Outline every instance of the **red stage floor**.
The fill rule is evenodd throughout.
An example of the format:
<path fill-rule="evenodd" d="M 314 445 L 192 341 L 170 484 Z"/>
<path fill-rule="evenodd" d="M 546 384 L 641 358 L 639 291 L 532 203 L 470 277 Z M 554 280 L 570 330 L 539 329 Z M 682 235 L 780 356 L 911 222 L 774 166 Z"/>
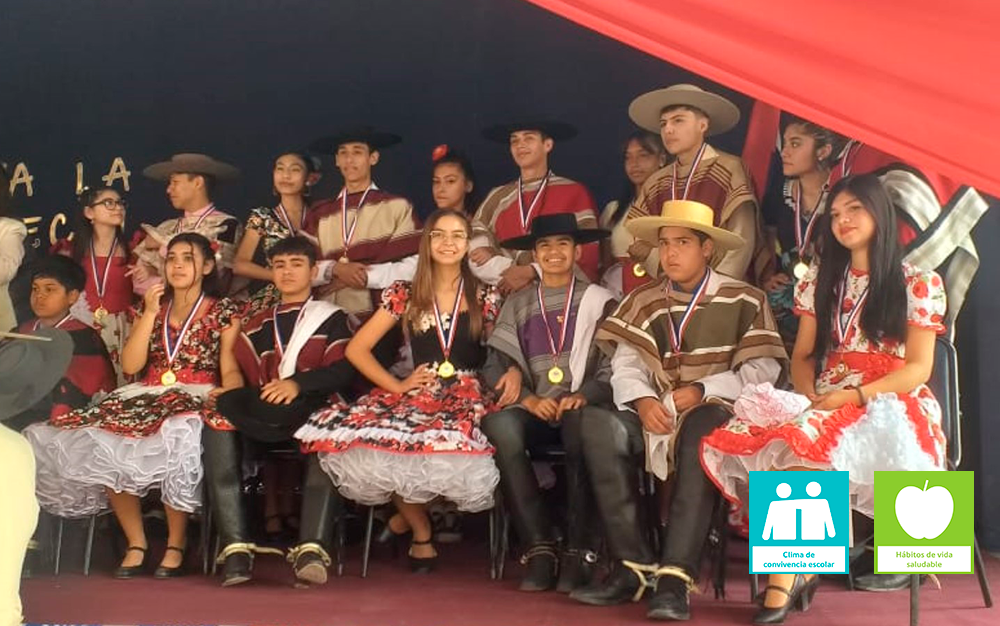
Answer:
<path fill-rule="evenodd" d="M 391 560 L 385 551 L 375 553 L 368 580 L 359 578 L 360 556 L 352 549 L 343 578 L 333 578 L 324 588 L 293 589 L 289 566 L 274 556 L 259 559 L 256 580 L 244 586 L 222 590 L 216 580 L 196 575 L 177 580 L 159 581 L 148 578 L 125 581 L 112 580 L 106 572 L 94 572 L 90 577 L 74 574 L 24 581 L 25 617 L 29 623 L 124 624 L 187 624 L 372 626 L 596 626 L 644 623 L 645 603 L 605 608 L 586 607 L 554 593 L 528 594 L 516 591 L 517 565 L 511 561 L 505 581 L 488 580 L 485 547 L 473 542 L 459 546 L 443 546 L 439 571 L 423 576 L 409 574 L 404 560 Z M 807 614 L 793 614 L 786 624 L 907 626 L 908 622 L 908 592 L 878 594 L 848 591 L 835 580 L 824 583 Z M 922 626 L 995 626 L 1000 623 L 1000 608 L 984 609 L 974 575 L 944 575 L 941 592 L 928 583 L 921 589 Z M 731 560 L 726 600 L 715 601 L 710 592 L 693 598 L 694 624 L 748 624 L 752 615 L 745 561 Z M 1000 597 L 1000 561 L 987 556 L 989 576 L 995 592 Z"/>

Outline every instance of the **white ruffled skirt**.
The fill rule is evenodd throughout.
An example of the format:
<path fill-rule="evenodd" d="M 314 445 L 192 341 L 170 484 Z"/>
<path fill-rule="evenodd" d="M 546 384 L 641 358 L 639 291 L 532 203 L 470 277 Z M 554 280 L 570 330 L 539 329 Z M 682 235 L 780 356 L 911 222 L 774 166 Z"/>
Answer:
<path fill-rule="evenodd" d="M 23 433 L 32 445 L 36 460 L 36 493 L 41 507 L 49 513 L 62 517 L 78 517 L 94 514 L 108 507 L 105 488 L 142 497 L 155 489 L 160 490 L 162 502 L 177 510 L 190 513 L 201 507 L 201 484 L 203 476 L 201 439 L 202 421 L 200 407 L 210 385 L 179 385 L 163 387 L 132 384 L 117 390 L 99 404 L 59 419 L 71 421 L 78 416 L 83 422 L 96 417 L 100 425 L 67 428 L 45 423 L 30 425 Z M 160 422 L 150 433 L 148 424 L 142 434 L 126 434 L 121 418 L 146 406 L 172 407 L 173 414 L 151 418 Z M 115 412 L 113 428 L 101 420 L 101 412 Z"/>

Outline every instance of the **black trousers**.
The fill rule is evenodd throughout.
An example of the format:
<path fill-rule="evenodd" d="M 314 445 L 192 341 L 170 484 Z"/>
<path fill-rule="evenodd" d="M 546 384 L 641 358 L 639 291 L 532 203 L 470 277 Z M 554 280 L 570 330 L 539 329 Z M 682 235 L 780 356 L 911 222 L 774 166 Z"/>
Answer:
<path fill-rule="evenodd" d="M 222 431 L 205 427 L 202 433 L 203 457 L 210 504 L 220 535 L 222 546 L 250 541 L 247 525 L 246 507 L 242 494 L 242 462 L 246 443 L 240 431 Z M 317 455 L 311 454 L 306 458 L 307 466 L 303 487 L 303 494 L 300 520 L 299 543 L 314 542 L 321 544 L 328 551 L 332 549 L 334 528 L 338 516 L 343 507 L 342 499 L 329 478 L 320 466 Z"/>
<path fill-rule="evenodd" d="M 593 500 L 582 459 L 580 434 L 583 417 L 581 410 L 563 413 L 561 424 L 551 424 L 536 417 L 522 407 L 511 407 L 485 417 L 480 427 L 496 449 L 495 460 L 499 468 L 501 489 L 517 533 L 527 547 L 554 541 L 553 525 L 534 473 L 530 456 L 532 452 L 561 443 L 565 451 L 567 486 L 567 548 L 585 550 L 596 549 Z"/>
<path fill-rule="evenodd" d="M 649 564 L 657 561 L 649 544 L 639 500 L 639 482 L 644 463 L 644 445 L 641 422 L 635 413 L 586 407 L 581 435 L 586 466 L 591 479 L 599 513 L 604 525 L 609 549 L 613 558 Z M 698 574 L 702 549 L 711 526 L 712 514 L 718 500 L 718 491 L 702 470 L 699 454 L 701 439 L 730 419 L 731 411 L 719 405 L 703 404 L 686 416 L 676 436 L 675 447 L 675 480 L 669 504 L 669 520 L 659 559 L 659 564 L 682 567 L 692 578 Z"/>

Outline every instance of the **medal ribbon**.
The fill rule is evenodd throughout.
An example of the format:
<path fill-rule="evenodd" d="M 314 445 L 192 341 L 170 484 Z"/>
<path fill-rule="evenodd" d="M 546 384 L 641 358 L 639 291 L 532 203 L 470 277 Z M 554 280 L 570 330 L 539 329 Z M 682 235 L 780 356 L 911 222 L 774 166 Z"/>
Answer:
<path fill-rule="evenodd" d="M 187 317 L 178 334 L 176 344 L 171 345 L 170 336 L 170 326 L 169 322 L 173 301 L 168 304 L 163 322 L 162 338 L 167 358 L 168 367 L 171 367 L 178 354 L 184 338 L 193 322 L 195 316 L 205 298 L 205 293 L 202 292 Z"/>
<path fill-rule="evenodd" d="M 201 225 L 212 213 L 216 212 L 216 207 L 212 202 L 197 220 L 193 228 L 189 229 L 192 231 L 196 231 Z M 186 216 L 182 216 L 176 224 L 174 234 L 181 232 L 184 227 L 184 224 L 186 220 Z"/>
<path fill-rule="evenodd" d="M 707 287 L 712 271 L 710 268 L 706 268 L 706 272 L 699 284 L 692 295 L 691 299 L 687 306 L 679 324 L 675 326 L 672 315 L 668 311 L 669 329 L 669 337 L 672 350 L 675 354 L 681 351 L 683 336 L 697 306 L 707 291 Z M 668 281 L 667 290 L 668 308 L 671 295 L 670 282 Z"/>
<path fill-rule="evenodd" d="M 801 181 L 799 181 L 797 187 L 797 192 L 794 199 L 795 231 L 797 249 L 799 253 L 799 258 L 804 260 L 804 252 L 812 237 L 812 232 L 820 213 L 819 208 L 822 202 L 826 188 L 826 184 L 820 193 L 804 232 L 802 230 L 802 217 L 801 208 L 803 200 L 803 194 Z"/>
<path fill-rule="evenodd" d="M 445 361 L 449 361 L 452 348 L 456 336 L 457 325 L 457 319 L 464 292 L 464 276 L 459 283 L 455 302 L 450 320 L 450 327 L 446 336 L 443 330 L 443 322 L 440 310 L 437 304 L 436 297 L 433 300 L 433 309 L 435 317 L 436 326 L 435 326 L 438 339 Z"/>
<path fill-rule="evenodd" d="M 95 288 L 97 292 L 98 302 L 99 306 L 103 306 L 103 299 L 106 292 L 106 286 L 114 256 L 118 243 L 118 237 L 116 233 L 110 248 L 105 267 L 103 273 L 98 273 L 96 248 L 93 239 L 91 239 L 90 246 L 90 255 L 91 267 L 95 283 Z"/>
<path fill-rule="evenodd" d="M 844 278 L 839 290 L 837 310 L 835 314 L 835 328 L 837 335 L 839 345 L 843 345 L 846 341 L 852 328 L 853 328 L 867 298 L 869 290 L 867 285 L 847 317 L 846 323 L 844 323 L 843 309 L 846 296 L 850 270 L 850 264 L 845 271 Z"/>
<path fill-rule="evenodd" d="M 65 316 L 52 326 L 53 330 L 58 328 L 72 317 L 72 313 L 67 313 Z M 41 326 L 41 320 L 36 320 L 33 326 L 33 331 L 37 331 Z"/>
<path fill-rule="evenodd" d="M 518 202 L 519 214 L 523 230 L 527 234 L 531 218 L 537 205 L 538 206 L 551 177 L 551 170 L 548 170 L 539 187 L 532 201 L 525 212 L 523 196 L 523 182 L 520 175 L 518 179 Z"/>
<path fill-rule="evenodd" d="M 282 224 L 288 229 L 292 236 L 295 236 L 298 231 L 304 229 L 306 217 L 306 208 L 303 206 L 299 229 L 297 229 L 293 226 L 290 218 L 285 208 L 280 204 L 275 208 L 275 212 Z"/>
<path fill-rule="evenodd" d="M 687 200 L 693 178 L 695 173 L 707 147 L 707 143 L 702 143 L 692 163 L 690 171 L 686 178 L 684 186 L 682 200 Z M 676 183 L 678 175 L 678 163 L 675 158 L 673 165 L 671 183 L 671 200 L 677 200 L 676 187 Z"/>
<path fill-rule="evenodd" d="M 272 315 L 273 329 L 273 333 L 275 345 L 275 350 L 280 361 L 283 356 L 286 344 L 281 336 L 278 324 L 278 307 L 276 306 L 273 311 Z M 300 321 L 307 306 L 312 299 L 311 295 L 301 306 L 298 312 L 295 323 L 293 327 L 293 331 Z"/>
<path fill-rule="evenodd" d="M 558 359 L 559 354 L 563 351 L 569 325 L 568 323 L 570 311 L 575 291 L 576 279 L 574 274 L 567 290 L 566 301 L 563 311 L 559 334 L 559 340 L 557 345 L 550 325 L 544 301 L 543 287 L 540 281 L 537 290 L 537 296 L 549 343 L 554 362 Z"/>
<path fill-rule="evenodd" d="M 373 181 L 363 193 L 357 206 L 354 221 L 348 228 L 347 205 L 348 193 L 345 186 L 340 193 L 342 213 L 342 223 L 343 253 L 346 254 L 354 236 L 359 220 L 360 212 L 365 202 L 370 191 L 377 188 Z"/>

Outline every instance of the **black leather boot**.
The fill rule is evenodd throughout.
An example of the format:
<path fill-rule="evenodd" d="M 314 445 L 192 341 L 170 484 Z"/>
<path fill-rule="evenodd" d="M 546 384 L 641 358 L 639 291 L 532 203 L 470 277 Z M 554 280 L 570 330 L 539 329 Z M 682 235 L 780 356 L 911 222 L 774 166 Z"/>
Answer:
<path fill-rule="evenodd" d="M 570 594 L 570 598 L 585 604 L 597 606 L 607 606 L 621 604 L 638 600 L 650 585 L 647 581 L 646 574 L 632 569 L 619 562 L 615 564 L 610 574 L 604 581 L 577 589 Z M 650 564 L 644 566 L 655 570 L 655 565 Z"/>
<path fill-rule="evenodd" d="M 691 619 L 688 584 L 680 578 L 668 575 L 658 578 L 656 591 L 650 599 L 647 615 L 648 619 L 664 621 L 685 621 Z"/>
<path fill-rule="evenodd" d="M 533 545 L 522 557 L 520 562 L 527 569 L 518 590 L 529 592 L 547 591 L 553 589 L 557 583 L 558 558 L 554 543 L 546 543 Z"/>
<path fill-rule="evenodd" d="M 592 550 L 568 549 L 562 553 L 559 563 L 559 575 L 556 590 L 560 593 L 570 593 L 575 590 L 590 585 L 594 577 L 598 561 L 598 555 Z"/>
<path fill-rule="evenodd" d="M 296 579 L 305 584 L 324 584 L 328 577 L 327 567 L 332 563 L 327 549 L 334 543 L 334 533 L 338 519 L 343 509 L 343 500 L 330 479 L 323 470 L 316 454 L 309 454 L 306 460 L 305 480 L 302 492 L 301 522 L 299 534 L 299 543 L 293 550 L 291 556 Z"/>
<path fill-rule="evenodd" d="M 222 546 L 222 586 L 233 586 L 252 580 L 253 552 L 249 549 L 236 548 L 249 543 L 244 504 L 241 491 L 242 469 L 242 443 L 238 432 L 215 430 L 207 427 L 202 430 L 203 459 L 210 503 Z"/>

